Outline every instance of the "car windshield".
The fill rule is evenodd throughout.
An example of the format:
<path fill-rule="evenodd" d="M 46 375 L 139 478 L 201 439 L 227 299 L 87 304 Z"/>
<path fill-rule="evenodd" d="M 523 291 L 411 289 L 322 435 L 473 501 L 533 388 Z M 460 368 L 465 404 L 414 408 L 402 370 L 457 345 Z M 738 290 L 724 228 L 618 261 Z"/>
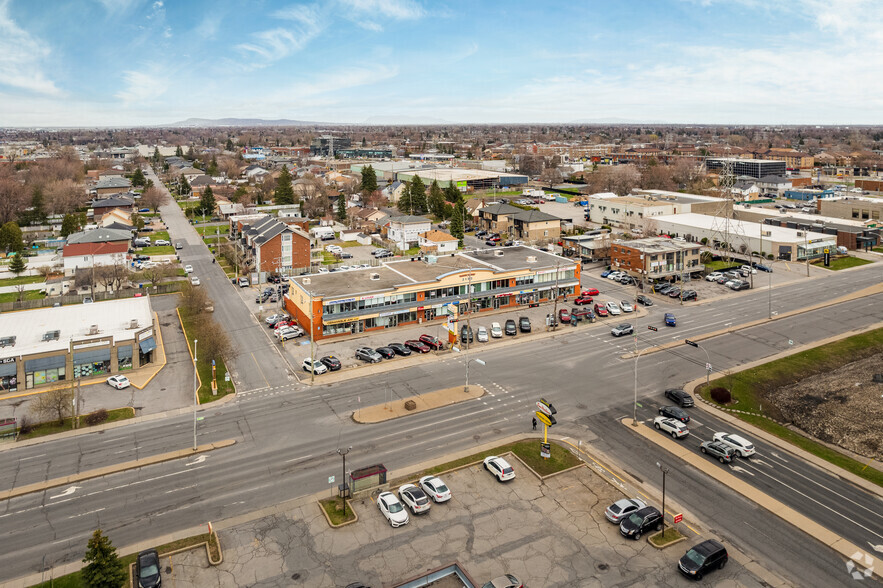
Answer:
<path fill-rule="evenodd" d="M 642 517 L 637 515 L 637 513 L 633 513 L 628 517 L 628 521 L 634 525 L 639 526 L 641 525 L 643 521 Z"/>
<path fill-rule="evenodd" d="M 623 510 L 618 504 L 614 504 L 609 507 L 609 508 L 612 513 L 617 514 Z"/>
<path fill-rule="evenodd" d="M 435 485 L 436 491 L 436 493 L 441 494 L 448 492 L 448 488 L 443 484 L 439 483 L 436 487 Z"/>
<path fill-rule="evenodd" d="M 505 474 L 509 474 L 514 472 L 513 468 L 512 467 L 508 467 L 503 469 L 503 473 Z"/>
<path fill-rule="evenodd" d="M 389 505 L 389 512 L 391 513 L 395 513 L 399 512 L 403 510 L 403 505 L 399 502 L 395 502 Z"/>
<path fill-rule="evenodd" d="M 157 575 L 159 574 L 158 568 L 156 564 L 151 562 L 146 565 L 142 564 L 141 571 L 141 577 L 149 577 Z"/>
<path fill-rule="evenodd" d="M 695 550 L 691 548 L 686 554 L 687 558 L 698 566 L 700 566 L 705 562 L 706 557 Z"/>

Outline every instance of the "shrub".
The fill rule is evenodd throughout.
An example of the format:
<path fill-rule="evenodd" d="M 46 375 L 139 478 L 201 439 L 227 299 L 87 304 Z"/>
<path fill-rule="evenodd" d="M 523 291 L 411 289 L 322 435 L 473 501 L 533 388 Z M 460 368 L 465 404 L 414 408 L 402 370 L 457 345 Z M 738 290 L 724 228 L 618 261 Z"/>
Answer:
<path fill-rule="evenodd" d="M 24 435 L 29 433 L 33 430 L 33 426 L 25 415 L 19 419 L 19 434 Z"/>
<path fill-rule="evenodd" d="M 404 406 L 406 410 L 411 411 L 416 409 L 416 405 L 415 401 L 411 400 L 407 400 L 404 405 Z"/>
<path fill-rule="evenodd" d="M 88 426 L 94 426 L 100 424 L 104 422 L 108 419 L 108 415 L 107 410 L 102 408 L 85 416 L 85 421 Z"/>
<path fill-rule="evenodd" d="M 726 404 L 730 403 L 732 399 L 730 391 L 728 389 L 721 387 L 716 387 L 711 390 L 710 395 L 713 400 L 719 404 Z"/>

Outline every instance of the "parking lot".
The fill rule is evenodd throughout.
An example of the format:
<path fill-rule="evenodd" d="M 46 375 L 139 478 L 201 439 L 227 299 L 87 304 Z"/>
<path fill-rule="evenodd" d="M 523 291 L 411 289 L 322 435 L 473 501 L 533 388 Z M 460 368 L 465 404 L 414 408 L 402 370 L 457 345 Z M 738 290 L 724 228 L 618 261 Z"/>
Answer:
<path fill-rule="evenodd" d="M 579 468 L 541 482 L 513 457 L 517 478 L 501 484 L 477 464 L 441 476 L 454 495 L 450 501 L 433 505 L 428 513 L 411 517 L 409 524 L 392 529 L 371 497 L 354 501 L 358 522 L 332 530 L 314 502 L 285 513 L 260 519 L 219 532 L 225 560 L 218 568 L 207 566 L 204 551 L 191 551 L 170 557 L 172 573 L 163 578 L 165 586 L 277 586 L 338 587 L 359 581 L 371 587 L 394 586 L 425 571 L 457 561 L 479 585 L 497 576 L 510 572 L 531 588 L 590 586 L 688 586 L 677 570 L 677 561 L 690 546 L 710 537 L 691 535 L 691 540 L 660 551 L 643 539 L 636 542 L 622 537 L 617 526 L 604 519 L 605 508 L 624 496 L 587 467 Z M 764 585 L 731 556 L 727 566 L 696 585 L 726 585 L 756 587 Z"/>

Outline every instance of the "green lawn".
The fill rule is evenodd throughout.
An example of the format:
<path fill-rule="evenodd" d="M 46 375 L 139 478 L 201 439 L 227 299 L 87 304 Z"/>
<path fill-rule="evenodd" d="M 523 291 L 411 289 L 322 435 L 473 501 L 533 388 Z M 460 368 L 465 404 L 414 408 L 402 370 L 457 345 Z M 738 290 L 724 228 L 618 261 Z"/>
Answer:
<path fill-rule="evenodd" d="M 0 286 L 11 286 L 23 284 L 29 284 L 43 282 L 45 281 L 45 278 L 39 275 L 34 276 L 19 276 L 12 278 L 0 279 Z"/>
<path fill-rule="evenodd" d="M 138 235 L 141 237 L 148 237 L 154 242 L 161 239 L 170 240 L 169 235 L 167 231 L 157 231 L 153 232 L 149 232 Z"/>
<path fill-rule="evenodd" d="M 879 253 L 883 253 L 883 247 L 874 247 L 876 248 L 872 248 L 872 251 Z"/>
<path fill-rule="evenodd" d="M 229 233 L 230 227 L 226 225 L 207 226 L 205 225 L 196 227 L 196 231 L 201 235 L 215 235 L 218 231 L 222 235 Z"/>
<path fill-rule="evenodd" d="M 222 234 L 222 235 L 218 236 L 213 234 L 203 236 L 204 242 L 208 245 L 213 245 L 216 243 L 220 244 L 228 242 L 228 238 Z"/>
<path fill-rule="evenodd" d="M 831 270 L 838 270 L 865 265 L 874 262 L 864 259 L 850 256 L 850 257 L 831 258 L 829 267 L 825 267 L 823 261 L 814 264 L 816 266 Z"/>
<path fill-rule="evenodd" d="M 61 426 L 57 421 L 53 421 L 37 425 L 28 433 L 19 436 L 19 440 L 24 440 L 58 433 L 70 430 L 73 430 L 73 418 L 66 418 Z M 104 422 L 112 422 L 134 418 L 134 410 L 130 407 L 108 410 L 108 419 Z M 80 417 L 80 429 L 88 428 L 84 417 Z"/>
<path fill-rule="evenodd" d="M 0 293 L 0 303 L 15 302 L 19 300 L 19 292 Z M 46 295 L 36 290 L 24 291 L 24 300 L 37 300 L 46 298 Z"/>
<path fill-rule="evenodd" d="M 174 246 L 153 246 L 141 248 L 137 250 L 137 254 L 148 255 L 167 255 L 174 254 L 175 252 Z"/>
<path fill-rule="evenodd" d="M 813 454 L 883 487 L 883 473 L 822 444 L 810 439 L 759 415 L 765 414 L 775 418 L 780 417 L 775 406 L 766 401 L 765 391 L 796 383 L 817 374 L 825 373 L 852 362 L 883 352 L 883 328 L 871 331 L 808 350 L 735 374 L 712 380 L 709 387 L 701 386 L 697 392 L 711 402 L 709 389 L 720 386 L 729 389 L 734 402 L 728 407 L 753 413 L 748 415 L 737 413 L 732 414 Z"/>
<path fill-rule="evenodd" d="M 741 265 L 741 263 L 733 261 L 729 262 L 723 260 L 718 261 L 712 261 L 704 264 L 706 269 L 711 273 L 711 271 L 717 271 L 722 269 L 731 268 L 735 266 Z"/>
<path fill-rule="evenodd" d="M 224 362 L 220 361 L 216 367 L 217 395 L 213 395 L 211 390 L 212 372 L 211 362 L 207 360 L 198 359 L 197 366 L 199 377 L 201 384 L 199 390 L 199 399 L 200 403 L 205 403 L 217 400 L 228 394 L 233 393 L 235 390 L 232 382 L 227 382 L 224 377 L 227 372 Z M 180 311 L 185 333 L 191 349 L 193 349 L 192 323 L 193 319 L 187 316 L 184 311 Z"/>
<path fill-rule="evenodd" d="M 355 519 L 355 513 L 348 505 L 346 508 L 346 514 L 344 514 L 344 501 L 339 498 L 327 498 L 320 501 L 320 505 L 326 513 L 333 524 L 338 525 Z"/>
<path fill-rule="evenodd" d="M 569 449 L 552 441 L 551 446 L 551 458 L 543 459 L 540 455 L 540 439 L 529 439 L 494 448 L 484 452 L 475 454 L 425 470 L 421 475 L 432 475 L 471 463 L 478 462 L 491 455 L 499 455 L 510 451 L 515 454 L 540 475 L 544 476 L 573 467 L 582 463 Z"/>

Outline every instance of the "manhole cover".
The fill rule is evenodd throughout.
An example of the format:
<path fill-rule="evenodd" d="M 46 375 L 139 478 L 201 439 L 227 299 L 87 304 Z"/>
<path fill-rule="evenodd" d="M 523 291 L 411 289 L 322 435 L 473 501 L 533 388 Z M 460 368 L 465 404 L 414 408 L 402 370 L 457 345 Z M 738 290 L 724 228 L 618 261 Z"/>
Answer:
<path fill-rule="evenodd" d="M 481 437 L 479 436 L 481 435 L 474 435 L 473 438 L 474 441 L 479 441 Z"/>
<path fill-rule="evenodd" d="M 171 566 L 167 566 L 165 569 L 165 572 L 167 575 L 172 573 L 172 569 Z"/>

